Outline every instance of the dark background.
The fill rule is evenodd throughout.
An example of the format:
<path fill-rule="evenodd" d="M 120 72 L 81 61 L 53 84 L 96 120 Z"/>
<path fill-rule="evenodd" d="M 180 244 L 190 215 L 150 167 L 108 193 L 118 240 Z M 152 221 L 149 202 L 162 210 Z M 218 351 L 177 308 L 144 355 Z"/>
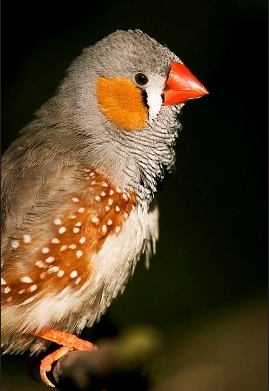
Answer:
<path fill-rule="evenodd" d="M 146 271 L 142 260 L 123 295 L 114 301 L 107 315 L 119 328 L 139 322 L 148 323 L 166 332 L 175 326 L 210 316 L 217 311 L 264 296 L 267 288 L 267 35 L 267 2 L 263 0 L 233 0 L 144 1 L 102 0 L 97 4 L 78 1 L 72 3 L 48 2 L 15 2 L 4 0 L 2 4 L 2 151 L 6 148 L 25 124 L 33 118 L 33 114 L 53 93 L 69 64 L 82 50 L 116 29 L 139 28 L 167 46 L 177 54 L 211 93 L 202 99 L 187 103 L 181 118 L 183 125 L 177 144 L 177 170 L 159 196 L 160 214 L 160 239 L 157 246 L 157 254 L 151 261 L 150 271 Z"/>

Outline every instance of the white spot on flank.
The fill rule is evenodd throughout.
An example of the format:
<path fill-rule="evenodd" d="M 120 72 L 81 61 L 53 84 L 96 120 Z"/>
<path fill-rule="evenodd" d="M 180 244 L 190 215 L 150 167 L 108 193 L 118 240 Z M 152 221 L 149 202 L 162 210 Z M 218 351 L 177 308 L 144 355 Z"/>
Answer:
<path fill-rule="evenodd" d="M 104 187 L 108 187 L 108 184 L 106 182 L 102 182 L 102 186 Z"/>
<path fill-rule="evenodd" d="M 60 219 L 58 218 L 54 220 L 54 224 L 57 225 L 61 225 L 62 223 Z"/>
<path fill-rule="evenodd" d="M 120 211 L 120 207 L 119 206 L 115 206 L 115 211 L 118 212 Z"/>
<path fill-rule="evenodd" d="M 128 217 L 128 213 L 125 212 L 124 214 L 124 218 L 127 219 Z"/>
<path fill-rule="evenodd" d="M 63 270 L 59 270 L 59 272 L 57 274 L 58 277 L 62 277 L 64 275 L 64 271 Z"/>
<path fill-rule="evenodd" d="M 75 226 L 79 227 L 83 224 L 81 222 L 77 222 L 75 225 Z"/>
<path fill-rule="evenodd" d="M 19 294 L 23 294 L 25 291 L 25 289 L 23 289 L 18 292 Z"/>
<path fill-rule="evenodd" d="M 79 213 L 83 213 L 85 210 L 85 208 L 83 207 L 79 208 L 78 211 Z"/>
<path fill-rule="evenodd" d="M 92 218 L 92 222 L 95 223 L 99 223 L 99 218 L 95 216 L 95 217 Z"/>
<path fill-rule="evenodd" d="M 74 198 L 73 196 L 72 201 L 76 203 L 79 202 L 79 199 L 75 197 Z"/>
<path fill-rule="evenodd" d="M 111 189 L 109 192 L 110 195 L 113 195 L 114 193 L 115 192 Z"/>
<path fill-rule="evenodd" d="M 83 244 L 86 242 L 86 237 L 81 237 L 79 241 L 82 245 Z"/>
<path fill-rule="evenodd" d="M 24 243 L 30 243 L 31 241 L 31 236 L 29 234 L 25 234 L 24 236 L 23 234 Z"/>
<path fill-rule="evenodd" d="M 95 185 L 96 183 L 95 179 L 94 181 L 93 179 L 91 182 L 91 185 Z"/>
<path fill-rule="evenodd" d="M 76 281 L 75 280 L 75 284 L 79 284 L 80 280 L 81 282 L 81 277 L 78 277 Z"/>
<path fill-rule="evenodd" d="M 37 266 L 40 268 L 47 268 L 47 266 L 40 260 L 38 261 L 36 261 L 35 264 Z"/>
<path fill-rule="evenodd" d="M 118 234 L 120 231 L 121 227 L 119 226 L 118 225 L 115 229 L 115 232 Z"/>
<path fill-rule="evenodd" d="M 11 302 L 13 298 L 12 297 L 8 297 L 6 301 L 9 302 Z"/>
<path fill-rule="evenodd" d="M 59 271 L 59 267 L 58 266 L 54 266 L 49 269 L 53 272 L 58 272 Z"/>
<path fill-rule="evenodd" d="M 44 272 L 40 274 L 40 279 L 44 279 L 46 276 L 47 272 Z"/>
<path fill-rule="evenodd" d="M 5 295 L 6 294 L 10 292 L 12 290 L 8 287 L 5 287 L 4 290 Z"/>
<path fill-rule="evenodd" d="M 121 193 L 122 192 L 120 188 L 116 187 L 116 191 L 117 193 Z"/>
<path fill-rule="evenodd" d="M 101 194 L 102 197 L 106 196 L 106 192 L 102 191 Z"/>
<path fill-rule="evenodd" d="M 73 227 L 73 232 L 76 233 L 78 233 L 80 230 L 80 228 L 76 227 L 74 229 Z"/>
<path fill-rule="evenodd" d="M 35 284 L 31 286 L 28 288 L 28 291 L 32 292 L 36 290 L 37 289 L 37 285 Z"/>
<path fill-rule="evenodd" d="M 95 177 L 95 173 L 94 172 L 90 172 L 89 176 L 90 174 L 90 177 L 94 178 Z"/>
<path fill-rule="evenodd" d="M 70 245 L 69 246 L 70 249 L 75 249 L 76 247 L 76 245 L 74 244 L 72 244 Z"/>
<path fill-rule="evenodd" d="M 91 172 L 91 170 L 89 169 L 82 169 L 86 172 Z"/>
<path fill-rule="evenodd" d="M 79 249 L 76 253 L 77 258 L 80 258 L 83 254 L 84 253 L 80 250 Z"/>
<path fill-rule="evenodd" d="M 105 233 L 107 232 L 107 226 L 104 224 L 102 227 L 102 232 Z"/>
<path fill-rule="evenodd" d="M 28 276 L 23 276 L 25 277 L 21 277 L 20 280 L 21 282 L 28 283 L 32 283 L 33 282 L 31 278 Z"/>
<path fill-rule="evenodd" d="M 110 207 L 113 203 L 113 201 L 110 197 L 108 200 L 108 205 L 110 205 Z"/>
<path fill-rule="evenodd" d="M 128 198 L 126 194 L 124 192 L 122 195 L 122 198 L 126 200 L 127 202 L 128 200 Z"/>
<path fill-rule="evenodd" d="M 59 230 L 58 232 L 61 234 L 62 234 L 67 231 L 66 230 L 66 229 L 63 225 Z"/>
<path fill-rule="evenodd" d="M 101 197 L 100 196 L 96 196 L 95 199 L 95 200 L 99 202 L 100 200 L 101 202 Z"/>
<path fill-rule="evenodd" d="M 14 239 L 11 243 L 12 248 L 16 249 L 17 248 L 19 247 L 19 241 L 15 240 Z"/>
<path fill-rule="evenodd" d="M 44 254 L 49 252 L 49 248 L 46 247 L 42 249 L 42 253 L 44 253 Z"/>
<path fill-rule="evenodd" d="M 1 285 L 5 285 L 6 283 L 5 279 L 3 278 L 1 278 Z"/>
<path fill-rule="evenodd" d="M 21 305 L 25 305 L 33 301 L 34 299 L 34 297 L 32 297 L 25 300 L 25 301 L 21 303 Z"/>
<path fill-rule="evenodd" d="M 60 249 L 60 251 L 63 251 L 67 249 L 67 245 L 63 245 Z"/>
<path fill-rule="evenodd" d="M 60 241 L 58 238 L 53 238 L 51 241 L 51 243 L 57 244 L 61 242 Z"/>
<path fill-rule="evenodd" d="M 106 205 L 105 207 L 105 211 L 109 211 L 110 210 L 110 206 Z"/>
<path fill-rule="evenodd" d="M 113 222 L 110 218 L 107 222 L 107 225 L 112 225 L 113 223 Z"/>
<path fill-rule="evenodd" d="M 45 261 L 48 263 L 50 263 L 54 261 L 55 259 L 56 258 L 49 256 L 51 257 L 48 257 Z"/>
<path fill-rule="evenodd" d="M 75 270 L 71 272 L 70 275 L 71 278 L 76 278 L 78 275 L 77 271 Z"/>
<path fill-rule="evenodd" d="M 77 217 L 73 214 L 70 214 L 69 217 L 71 219 L 75 219 Z"/>

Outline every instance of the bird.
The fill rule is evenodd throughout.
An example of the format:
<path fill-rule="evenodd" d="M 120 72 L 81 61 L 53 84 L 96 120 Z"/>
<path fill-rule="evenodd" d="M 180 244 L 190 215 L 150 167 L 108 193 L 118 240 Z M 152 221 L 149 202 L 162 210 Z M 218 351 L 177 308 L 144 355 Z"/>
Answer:
<path fill-rule="evenodd" d="M 35 114 L 34 119 L 21 130 L 17 138 L 2 155 L 2 223 L 1 227 L 2 245 L 1 304 L 2 308 L 1 341 L 3 354 L 19 354 L 28 351 L 32 355 L 45 351 L 53 341 L 62 347 L 44 358 L 40 366 L 41 377 L 48 386 L 54 386 L 47 377 L 52 363 L 70 351 L 96 349 L 92 343 L 79 338 L 81 331 L 97 322 L 115 298 L 122 293 L 140 258 L 144 255 L 147 263 L 154 252 L 158 238 L 159 212 L 156 196 L 176 167 L 175 143 L 182 125 L 179 118 L 184 105 L 188 100 L 202 97 L 209 93 L 177 55 L 141 30 L 116 30 L 87 48 L 71 63 L 53 96 Z"/>

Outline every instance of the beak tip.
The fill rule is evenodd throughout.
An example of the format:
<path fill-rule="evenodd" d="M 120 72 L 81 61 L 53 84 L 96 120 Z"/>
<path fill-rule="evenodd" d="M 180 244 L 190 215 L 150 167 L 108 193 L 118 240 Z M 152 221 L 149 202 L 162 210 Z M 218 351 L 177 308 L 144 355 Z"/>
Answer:
<path fill-rule="evenodd" d="M 209 93 L 209 91 L 203 86 L 200 87 L 202 88 L 197 89 L 197 96 L 195 97 L 199 98 L 205 95 L 208 95 Z"/>

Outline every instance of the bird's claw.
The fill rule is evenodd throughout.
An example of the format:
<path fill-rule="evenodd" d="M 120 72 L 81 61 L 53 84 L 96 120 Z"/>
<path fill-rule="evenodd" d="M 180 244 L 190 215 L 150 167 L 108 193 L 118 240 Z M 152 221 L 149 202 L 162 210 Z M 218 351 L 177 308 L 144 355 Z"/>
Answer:
<path fill-rule="evenodd" d="M 55 387 L 55 385 L 49 380 L 47 376 L 47 372 L 50 372 L 52 368 L 52 364 L 57 361 L 71 351 L 76 350 L 89 351 L 97 349 L 91 342 L 83 340 L 72 334 L 63 332 L 58 330 L 50 329 L 46 329 L 35 333 L 35 335 L 59 344 L 64 345 L 52 353 L 46 356 L 41 360 L 40 369 L 40 375 L 43 382 L 47 385 L 51 387 Z"/>
<path fill-rule="evenodd" d="M 47 356 L 42 360 L 41 359 L 40 371 L 40 375 L 42 380 L 46 385 L 51 387 L 55 387 L 55 385 L 49 380 L 46 373 L 50 371 L 52 367 L 51 365 L 53 361 L 47 359 L 51 357 L 49 356 L 51 355 Z"/>

